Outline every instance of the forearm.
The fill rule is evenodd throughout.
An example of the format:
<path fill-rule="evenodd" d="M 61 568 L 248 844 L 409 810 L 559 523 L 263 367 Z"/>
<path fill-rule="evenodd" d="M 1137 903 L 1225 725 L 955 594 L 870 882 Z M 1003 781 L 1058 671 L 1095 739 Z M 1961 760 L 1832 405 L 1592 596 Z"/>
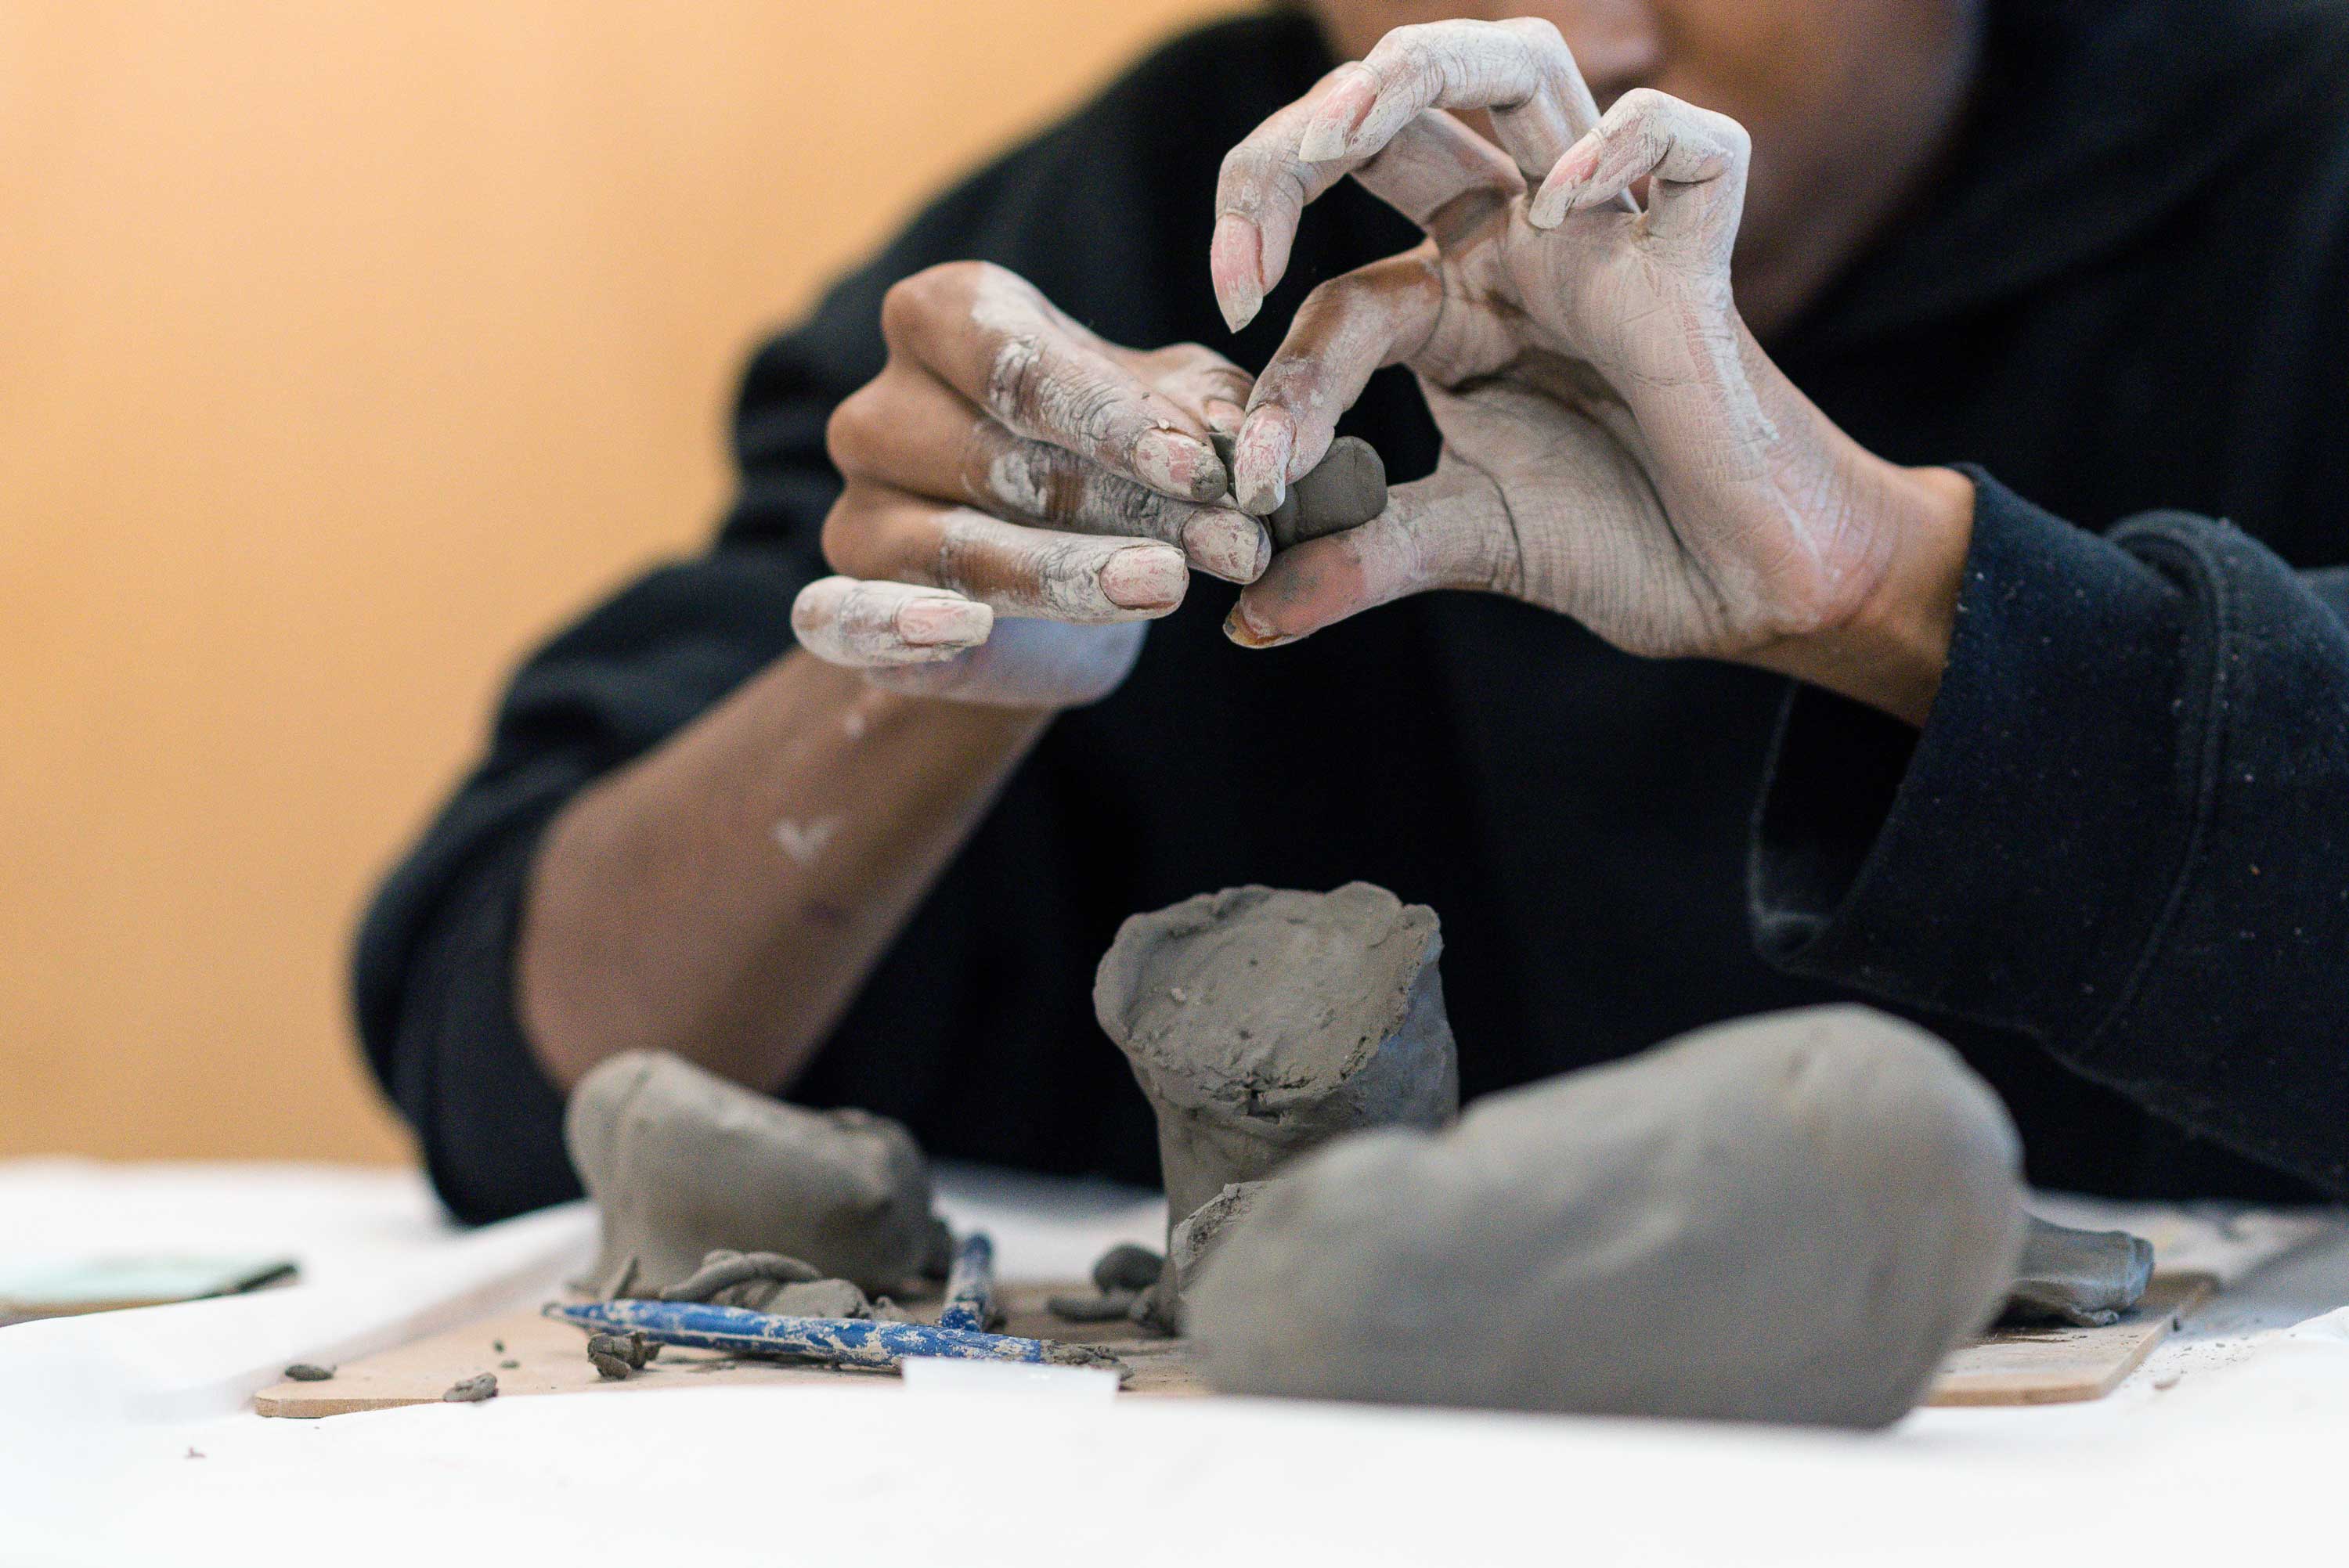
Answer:
<path fill-rule="evenodd" d="M 1044 710 L 937 702 L 894 695 L 795 650 L 662 747 L 576 799 L 549 828 L 533 869 L 515 961 L 518 1010 L 532 1047 L 554 1080 L 566 1088 L 607 1056 L 630 1048 L 669 1049 L 748 1085 L 778 1088 L 802 1070 L 866 975 L 1050 718 Z"/>
<path fill-rule="evenodd" d="M 1828 555 L 1849 560 L 1845 580 L 1820 584 L 1821 624 L 1752 649 L 1742 659 L 1860 702 L 1918 727 L 1925 724 L 1947 665 L 1973 521 L 1975 487 L 1964 475 L 1947 468 L 1906 468 L 1878 458 L 1840 429 L 1785 377 L 1741 324 L 1737 361 L 1760 428 L 1755 446 L 1787 456 L 1762 459 L 1785 509 L 1800 513 L 1795 535 L 1829 542 Z M 1842 541 L 1867 542 L 1845 552 L 1833 547 Z"/>

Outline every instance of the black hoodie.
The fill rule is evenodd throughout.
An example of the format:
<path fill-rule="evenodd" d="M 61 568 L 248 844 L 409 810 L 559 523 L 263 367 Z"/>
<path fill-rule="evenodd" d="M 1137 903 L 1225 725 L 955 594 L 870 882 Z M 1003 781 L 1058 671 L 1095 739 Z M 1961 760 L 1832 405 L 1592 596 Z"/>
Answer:
<path fill-rule="evenodd" d="M 1147 1109 L 1089 1012 L 1090 971 L 1123 915 L 1239 882 L 1321 889 L 1361 877 L 1439 910 L 1447 988 L 1470 1095 L 1619 1057 L 1707 1020 L 1854 995 L 1907 1012 L 1951 1037 L 2007 1099 L 2038 1182 L 2121 1194 L 2286 1198 L 2349 1192 L 2349 9 L 2311 0 L 2016 0 L 1994 7 L 1970 124 L 1936 187 L 1773 350 L 1790 376 L 1858 440 L 1895 461 L 1977 464 L 1980 508 L 1947 678 L 1922 736 L 1845 701 L 1739 666 L 1628 658 L 1561 617 L 1493 596 L 1425 594 L 1268 655 L 1232 648 L 1219 632 L 1231 591 L 1200 578 L 1114 697 L 1059 719 L 887 955 L 793 1095 L 901 1117 L 935 1153 L 1149 1181 L 1156 1161 Z M 709 553 L 650 573 L 541 650 L 513 681 L 485 759 L 378 895 L 357 944 L 357 1012 L 368 1055 L 458 1214 L 484 1219 L 572 1195 L 554 1092 L 520 1035 L 510 982 L 516 923 L 539 831 L 580 788 L 660 743 L 788 648 L 791 598 L 822 567 L 817 530 L 838 487 L 822 438 L 829 409 L 883 365 L 878 302 L 890 282 L 937 261 L 978 256 L 1009 266 L 1109 338 L 1139 346 L 1196 338 L 1260 365 L 1308 286 L 1415 239 L 1402 221 L 1350 186 L 1311 209 L 1288 278 L 1236 343 L 1215 315 L 1205 266 L 1220 154 L 1327 67 L 1310 24 L 1278 15 L 1210 28 L 1173 42 L 1076 117 L 954 191 L 750 366 L 738 413 L 741 493 Z M 1433 468 L 1434 433 L 1408 379 L 1388 372 L 1349 418 L 1405 479 Z"/>

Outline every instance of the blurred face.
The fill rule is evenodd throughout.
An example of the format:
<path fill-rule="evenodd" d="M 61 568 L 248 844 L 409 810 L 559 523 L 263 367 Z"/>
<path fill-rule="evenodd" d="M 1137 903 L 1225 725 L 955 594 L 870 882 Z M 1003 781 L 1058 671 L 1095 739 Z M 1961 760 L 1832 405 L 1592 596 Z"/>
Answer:
<path fill-rule="evenodd" d="M 1313 9 L 1340 56 L 1359 58 L 1393 26 L 1458 17 L 1540 16 L 1557 25 L 1603 107 L 1631 88 L 1651 87 L 1739 119 L 1754 137 L 1753 170 L 1738 256 L 1740 301 L 1759 328 L 1789 316 L 1825 285 L 1916 186 L 1952 131 L 1972 75 L 1982 0 L 1313 0 Z"/>

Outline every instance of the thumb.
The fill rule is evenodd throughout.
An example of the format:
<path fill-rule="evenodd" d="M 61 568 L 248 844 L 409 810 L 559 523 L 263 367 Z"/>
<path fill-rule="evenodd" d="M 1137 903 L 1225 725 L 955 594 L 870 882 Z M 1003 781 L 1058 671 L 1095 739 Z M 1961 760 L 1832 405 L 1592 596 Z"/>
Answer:
<path fill-rule="evenodd" d="M 1514 533 L 1497 488 L 1480 472 L 1447 459 L 1433 477 L 1391 489 L 1388 507 L 1380 516 L 1351 530 L 1308 541 L 1276 554 L 1263 575 L 1243 591 L 1226 623 L 1226 635 L 1244 647 L 1263 648 L 1288 644 L 1371 608 L 1418 593 L 1443 588 L 1500 589 L 1513 580 L 1516 569 Z"/>

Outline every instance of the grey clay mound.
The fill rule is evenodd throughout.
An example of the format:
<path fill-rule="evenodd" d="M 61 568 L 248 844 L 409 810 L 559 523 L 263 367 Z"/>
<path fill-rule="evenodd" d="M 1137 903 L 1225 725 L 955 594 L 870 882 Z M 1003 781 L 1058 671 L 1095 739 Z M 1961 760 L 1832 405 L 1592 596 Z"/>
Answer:
<path fill-rule="evenodd" d="M 1661 1417 L 1744 1418 L 1870 1428 L 1894 1421 L 1920 1398 L 1944 1353 L 1992 1318 L 2012 1281 L 2023 1234 L 2018 1138 L 1996 1097 L 1946 1046 L 1913 1026 L 1859 1006 L 1786 1012 L 1702 1030 L 1626 1061 L 1483 1099 L 1445 1134 L 1388 1130 L 1351 1137 L 1300 1163 L 1272 1185 L 1186 1290 L 1186 1319 L 1213 1386 L 1232 1392 Z"/>
<path fill-rule="evenodd" d="M 597 1067 L 575 1088 L 566 1111 L 566 1140 L 574 1167 L 601 1211 L 604 1244 L 591 1278 L 608 1282 L 635 1258 L 630 1294 L 648 1297 L 695 1274 L 712 1250 L 780 1253 L 870 1291 L 894 1290 L 917 1271 L 932 1243 L 929 1183 L 923 1157 L 904 1127 L 855 1109 L 817 1112 L 786 1105 L 662 1053 L 626 1053 Z"/>
<path fill-rule="evenodd" d="M 2155 1258 L 2150 1243 L 2123 1232 L 2087 1232 L 2059 1226 L 2032 1216 L 2003 1318 L 2011 1322 L 2061 1322 L 2084 1326 L 2108 1326 L 2142 1297 L 2150 1281 Z"/>
<path fill-rule="evenodd" d="M 1348 1131 L 1385 1125 L 1437 1128 L 1457 1113 L 1457 1065 L 1436 965 L 1442 944 L 1434 912 L 1360 882 L 1324 895 L 1242 886 L 1127 919 L 1098 968 L 1093 1000 L 1101 1026 L 1123 1050 L 1156 1115 L 1172 1227 L 1232 1184 L 1261 1180 L 1285 1161 Z"/>
<path fill-rule="evenodd" d="M 1337 437 L 1319 464 L 1293 484 L 1279 507 L 1264 519 L 1277 550 L 1366 523 L 1384 511 L 1388 499 L 1383 461 L 1374 448 L 1358 437 Z M 1212 445 L 1228 469 L 1234 456 L 1233 438 L 1218 434 L 1211 438 Z"/>

